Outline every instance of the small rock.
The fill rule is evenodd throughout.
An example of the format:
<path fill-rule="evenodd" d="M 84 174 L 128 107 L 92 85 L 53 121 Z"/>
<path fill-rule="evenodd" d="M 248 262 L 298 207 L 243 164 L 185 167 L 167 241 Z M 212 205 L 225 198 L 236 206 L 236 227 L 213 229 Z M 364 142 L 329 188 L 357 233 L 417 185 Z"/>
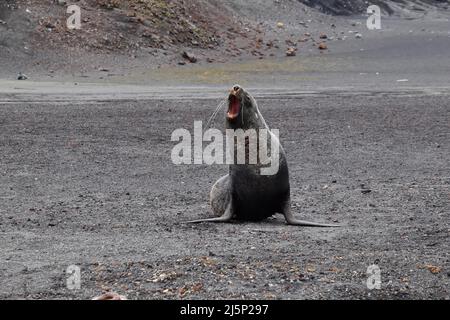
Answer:
<path fill-rule="evenodd" d="M 49 22 L 48 21 L 45 25 L 46 28 L 49 29 L 53 29 L 57 27 L 53 24 L 54 23 Z"/>
<path fill-rule="evenodd" d="M 319 50 L 327 50 L 328 48 L 326 44 L 326 43 L 323 42 L 319 44 L 318 47 Z"/>
<path fill-rule="evenodd" d="M 178 66 L 179 65 L 183 66 L 187 64 L 186 63 L 185 61 L 182 61 L 178 62 Z"/>
<path fill-rule="evenodd" d="M 196 63 L 198 61 L 197 57 L 193 54 L 189 52 L 185 51 L 184 51 L 182 55 L 182 57 L 186 59 L 190 62 L 192 63 Z"/>
<path fill-rule="evenodd" d="M 284 23 L 280 22 L 278 22 L 277 25 L 278 28 L 284 28 Z"/>
<path fill-rule="evenodd" d="M 17 80 L 27 80 L 28 78 L 29 77 L 21 72 L 20 71 L 17 77 Z"/>
<path fill-rule="evenodd" d="M 64 6 L 68 3 L 67 2 L 66 0 L 57 0 L 58 5 Z"/>
<path fill-rule="evenodd" d="M 319 37 L 321 39 L 327 39 L 328 37 L 326 34 L 322 33 L 321 33 Z"/>
<path fill-rule="evenodd" d="M 425 268 L 429 270 L 432 274 L 437 274 L 441 272 L 442 270 L 442 268 L 437 266 L 431 265 L 425 265 Z"/>
<path fill-rule="evenodd" d="M 5 24 L 6 24 L 6 22 L 0 19 L 0 25 Z"/>
<path fill-rule="evenodd" d="M 367 194 L 372 192 L 372 190 L 370 189 L 362 189 L 361 192 L 363 194 Z"/>
<path fill-rule="evenodd" d="M 114 292 L 109 292 L 111 293 L 106 293 L 100 296 L 94 298 L 91 300 L 96 300 L 105 301 L 110 300 L 114 301 L 127 300 L 126 296 L 120 295 Z"/>
<path fill-rule="evenodd" d="M 296 49 L 292 47 L 288 48 L 286 52 L 286 56 L 291 57 L 296 56 Z"/>
<path fill-rule="evenodd" d="M 363 37 L 361 33 L 357 33 L 355 36 L 355 38 L 359 39 L 363 39 L 361 38 Z"/>

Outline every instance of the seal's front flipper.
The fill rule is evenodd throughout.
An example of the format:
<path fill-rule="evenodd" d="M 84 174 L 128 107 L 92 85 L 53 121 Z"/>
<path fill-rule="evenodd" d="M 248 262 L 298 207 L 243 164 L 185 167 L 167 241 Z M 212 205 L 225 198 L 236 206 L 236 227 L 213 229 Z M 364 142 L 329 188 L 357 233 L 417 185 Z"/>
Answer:
<path fill-rule="evenodd" d="M 224 223 L 232 221 L 233 215 L 231 208 L 231 202 L 230 202 L 224 214 L 220 217 L 204 219 L 202 219 L 184 222 L 187 224 L 200 223 Z"/>

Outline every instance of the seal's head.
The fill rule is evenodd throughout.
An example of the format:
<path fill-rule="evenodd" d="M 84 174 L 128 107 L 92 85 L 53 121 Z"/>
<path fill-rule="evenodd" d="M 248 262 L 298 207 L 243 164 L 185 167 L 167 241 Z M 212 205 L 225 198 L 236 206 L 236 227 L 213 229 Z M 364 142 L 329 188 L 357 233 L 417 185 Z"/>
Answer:
<path fill-rule="evenodd" d="M 260 115 L 257 105 L 253 97 L 239 85 L 234 85 L 230 92 L 228 100 L 228 108 L 226 116 L 227 123 L 227 127 L 235 129 L 239 128 L 258 127 Z"/>

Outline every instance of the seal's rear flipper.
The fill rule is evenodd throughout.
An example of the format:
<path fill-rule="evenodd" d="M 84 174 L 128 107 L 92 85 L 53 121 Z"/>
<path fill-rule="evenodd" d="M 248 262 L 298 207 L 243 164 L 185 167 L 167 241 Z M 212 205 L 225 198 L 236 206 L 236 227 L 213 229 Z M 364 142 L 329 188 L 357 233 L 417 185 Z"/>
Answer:
<path fill-rule="evenodd" d="M 326 228 L 333 227 L 340 227 L 339 225 L 325 224 L 318 223 L 305 221 L 301 220 L 297 220 L 292 214 L 292 213 L 290 209 L 290 200 L 287 206 L 286 204 L 286 206 L 283 213 L 282 214 L 284 215 L 288 225 L 292 225 L 310 227 L 322 227 Z"/>
<path fill-rule="evenodd" d="M 196 220 L 183 222 L 183 223 L 188 224 L 205 223 L 223 223 L 230 222 L 232 218 L 228 218 L 223 216 L 221 217 L 214 218 L 202 219 Z"/>
<path fill-rule="evenodd" d="M 231 208 L 231 202 L 227 205 L 227 209 L 226 209 L 224 214 L 220 217 L 203 219 L 196 220 L 184 222 L 184 223 L 188 224 L 199 223 L 224 223 L 232 221 L 233 215 Z"/>
<path fill-rule="evenodd" d="M 327 228 L 340 227 L 340 225 L 325 224 L 317 223 L 294 219 L 289 221 L 287 219 L 287 224 L 290 225 L 302 226 L 309 227 L 320 227 Z"/>

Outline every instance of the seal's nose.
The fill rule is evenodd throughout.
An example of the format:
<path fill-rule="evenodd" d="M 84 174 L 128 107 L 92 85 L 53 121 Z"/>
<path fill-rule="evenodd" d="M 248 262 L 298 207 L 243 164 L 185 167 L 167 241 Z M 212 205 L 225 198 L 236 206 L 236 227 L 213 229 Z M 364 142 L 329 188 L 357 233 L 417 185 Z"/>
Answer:
<path fill-rule="evenodd" d="M 236 84 L 236 85 L 233 86 L 230 92 L 231 95 L 237 96 L 239 93 L 241 89 L 241 87 L 240 86 Z"/>

